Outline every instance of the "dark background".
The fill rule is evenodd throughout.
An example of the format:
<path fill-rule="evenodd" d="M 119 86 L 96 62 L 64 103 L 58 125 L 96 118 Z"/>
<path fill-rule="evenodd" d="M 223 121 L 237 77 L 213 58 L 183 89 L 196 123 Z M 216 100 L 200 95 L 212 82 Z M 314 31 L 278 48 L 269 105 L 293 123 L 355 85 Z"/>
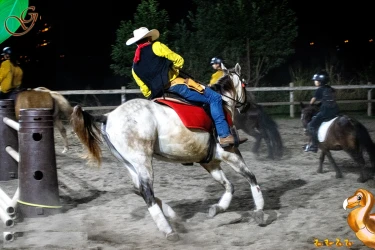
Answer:
<path fill-rule="evenodd" d="M 130 80 L 123 77 L 115 76 L 109 67 L 111 63 L 111 45 L 115 43 L 116 32 L 121 20 L 128 20 L 132 19 L 140 0 L 126 1 L 109 0 L 104 2 L 63 0 L 58 2 L 54 1 L 30 0 L 30 6 L 36 6 L 36 10 L 41 18 L 29 33 L 20 37 L 12 37 L 5 41 L 2 46 L 11 46 L 21 55 L 27 55 L 30 60 L 23 63 L 25 71 L 24 82 L 24 87 L 32 87 L 43 86 L 57 90 L 80 89 L 104 89 L 119 88 Z M 288 73 L 288 65 L 296 62 L 300 62 L 307 67 L 312 64 L 312 58 L 322 64 L 330 53 L 347 63 L 353 71 L 357 66 L 363 65 L 374 59 L 374 42 L 370 43 L 369 39 L 375 39 L 374 21 L 370 12 L 372 8 L 369 0 L 348 4 L 336 0 L 326 1 L 317 0 L 313 1 L 289 0 L 290 6 L 296 13 L 298 19 L 299 35 L 294 44 L 296 53 L 288 59 L 288 63 L 272 72 L 269 80 L 276 85 L 284 84 L 290 81 Z M 167 9 L 172 22 L 176 22 L 187 15 L 188 10 L 194 10 L 194 5 L 189 1 L 160 1 L 160 7 Z M 37 32 L 45 27 L 52 27 L 48 32 Z M 50 43 L 46 46 L 39 46 L 44 40 Z M 314 46 L 309 46 L 310 42 L 314 42 Z M 349 39 L 349 44 L 343 41 Z"/>

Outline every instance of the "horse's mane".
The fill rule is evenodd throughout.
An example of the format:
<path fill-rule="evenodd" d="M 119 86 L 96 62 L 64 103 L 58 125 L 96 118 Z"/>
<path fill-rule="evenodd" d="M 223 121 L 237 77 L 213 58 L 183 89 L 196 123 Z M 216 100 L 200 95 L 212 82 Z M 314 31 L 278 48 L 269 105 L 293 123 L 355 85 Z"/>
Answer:
<path fill-rule="evenodd" d="M 319 110 L 320 109 L 320 105 L 314 104 L 310 104 L 306 106 L 305 106 L 304 110 L 306 111 L 304 112 L 307 112 L 312 115 L 316 114 Z"/>
<path fill-rule="evenodd" d="M 217 83 L 211 86 L 210 87 L 210 88 L 219 93 L 223 95 L 225 93 L 230 93 L 230 95 L 234 96 L 236 93 L 234 86 L 229 74 L 226 74 L 218 80 Z"/>

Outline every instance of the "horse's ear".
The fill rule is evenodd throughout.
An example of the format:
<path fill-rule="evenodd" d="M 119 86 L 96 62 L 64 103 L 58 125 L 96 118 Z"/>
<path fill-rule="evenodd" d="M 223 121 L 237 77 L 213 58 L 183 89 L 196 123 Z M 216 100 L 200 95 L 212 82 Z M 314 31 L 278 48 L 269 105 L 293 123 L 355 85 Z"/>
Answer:
<path fill-rule="evenodd" d="M 241 67 L 238 62 L 237 64 L 236 62 L 235 68 L 235 72 L 239 75 L 241 75 Z"/>
<path fill-rule="evenodd" d="M 302 109 L 305 108 L 305 103 L 304 105 L 302 101 L 300 101 L 300 106 Z"/>

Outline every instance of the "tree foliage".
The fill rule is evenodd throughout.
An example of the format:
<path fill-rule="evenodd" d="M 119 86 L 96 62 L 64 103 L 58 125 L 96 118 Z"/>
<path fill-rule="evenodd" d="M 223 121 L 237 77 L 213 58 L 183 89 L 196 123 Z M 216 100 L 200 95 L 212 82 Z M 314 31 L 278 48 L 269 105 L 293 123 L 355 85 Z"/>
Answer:
<path fill-rule="evenodd" d="M 253 86 L 257 86 L 262 78 L 272 69 L 281 65 L 293 52 L 292 43 L 297 36 L 297 30 L 295 14 L 287 5 L 287 0 L 192 0 L 196 6 L 196 11 L 190 11 L 187 17 L 169 27 L 169 20 L 168 13 L 164 10 L 160 10 L 158 4 L 155 0 L 141 1 L 133 20 L 122 21 L 117 33 L 116 43 L 112 48 L 112 58 L 114 62 L 111 67 L 116 74 L 131 76 L 132 59 L 134 54 L 135 46 L 124 46 L 126 40 L 130 38 L 134 29 L 143 26 L 158 29 L 162 34 L 160 40 L 165 43 L 173 50 L 183 56 L 185 60 L 183 71 L 201 82 L 207 82 L 213 72 L 209 64 L 210 59 L 215 56 L 219 56 L 224 59 L 228 67 L 233 66 L 237 62 L 241 64 L 243 73 Z"/>
<path fill-rule="evenodd" d="M 160 40 L 166 40 L 169 32 L 167 26 L 169 22 L 169 17 L 166 10 L 160 10 L 158 2 L 155 0 L 142 0 L 138 6 L 133 20 L 122 20 L 116 34 L 116 41 L 112 48 L 111 56 L 114 63 L 110 65 L 110 67 L 116 75 L 127 76 L 132 80 L 131 69 L 136 45 L 125 46 L 126 41 L 133 36 L 133 31 L 140 27 L 146 27 L 150 29 L 158 29 L 160 32 Z M 133 88 L 137 86 L 133 81 L 128 87 Z"/>
<path fill-rule="evenodd" d="M 243 71 L 247 76 L 252 85 L 258 85 L 260 79 L 266 75 L 270 70 L 283 64 L 288 56 L 294 53 L 292 44 L 297 36 L 297 28 L 295 14 L 292 10 L 288 8 L 286 0 L 279 1 L 275 0 L 222 0 L 218 1 L 212 0 L 194 0 L 198 10 L 194 13 L 190 13 L 187 19 L 191 22 L 192 30 L 190 34 L 190 41 L 185 41 L 184 48 L 189 48 L 189 53 L 185 54 L 186 60 L 193 60 L 194 63 L 187 65 L 190 71 L 197 73 L 201 77 L 208 78 L 209 70 L 202 67 L 202 63 L 208 63 L 209 59 L 215 56 L 221 56 L 228 63 L 232 65 L 238 62 L 242 65 Z M 184 32 L 180 27 L 179 32 Z M 195 44 L 191 46 L 192 40 Z"/>

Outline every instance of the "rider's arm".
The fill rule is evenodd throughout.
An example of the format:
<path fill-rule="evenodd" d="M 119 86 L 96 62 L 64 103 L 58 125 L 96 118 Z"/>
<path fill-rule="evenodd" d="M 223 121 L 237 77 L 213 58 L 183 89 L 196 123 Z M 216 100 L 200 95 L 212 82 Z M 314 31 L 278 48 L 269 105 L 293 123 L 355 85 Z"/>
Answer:
<path fill-rule="evenodd" d="M 224 74 L 225 73 L 221 70 L 218 70 L 218 71 L 214 73 L 211 77 L 209 84 L 210 85 L 212 85 L 216 83 Z"/>
<path fill-rule="evenodd" d="M 6 79 L 8 74 L 10 74 L 11 70 L 11 65 L 9 60 L 2 62 L 0 69 L 0 81 L 1 91 L 5 93 L 11 88 L 11 82 L 9 79 L 5 80 Z"/>
<path fill-rule="evenodd" d="M 311 105 L 315 103 L 316 99 L 314 96 L 310 101 L 310 103 Z"/>
<path fill-rule="evenodd" d="M 133 77 L 135 80 L 138 86 L 139 86 L 142 93 L 145 97 L 149 97 L 151 95 L 151 91 L 148 87 L 136 74 L 132 68 L 132 73 Z"/>
<path fill-rule="evenodd" d="M 170 80 L 174 80 L 178 75 L 179 74 L 179 70 L 183 67 L 184 61 L 184 59 L 178 54 L 169 49 L 166 45 L 161 43 L 157 41 L 152 44 L 153 53 L 154 52 L 157 56 L 161 57 L 165 57 L 173 63 L 173 67 L 172 68 L 169 72 L 169 78 Z"/>

